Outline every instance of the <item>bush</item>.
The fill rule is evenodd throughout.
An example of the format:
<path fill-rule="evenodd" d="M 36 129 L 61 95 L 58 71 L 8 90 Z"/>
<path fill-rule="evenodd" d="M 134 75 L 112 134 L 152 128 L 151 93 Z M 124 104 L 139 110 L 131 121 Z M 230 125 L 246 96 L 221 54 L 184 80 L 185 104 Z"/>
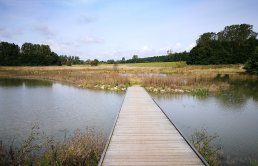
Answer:
<path fill-rule="evenodd" d="M 72 65 L 71 61 L 67 61 L 66 64 L 68 66 L 72 66 Z"/>
<path fill-rule="evenodd" d="M 245 69 L 247 73 L 251 74 L 255 74 L 258 75 L 258 52 L 257 50 L 255 55 L 254 53 L 254 56 L 245 64 L 244 69 Z"/>
<path fill-rule="evenodd" d="M 100 62 L 96 59 L 95 59 L 89 63 L 91 64 L 89 65 L 93 66 L 97 66 L 99 63 Z"/>

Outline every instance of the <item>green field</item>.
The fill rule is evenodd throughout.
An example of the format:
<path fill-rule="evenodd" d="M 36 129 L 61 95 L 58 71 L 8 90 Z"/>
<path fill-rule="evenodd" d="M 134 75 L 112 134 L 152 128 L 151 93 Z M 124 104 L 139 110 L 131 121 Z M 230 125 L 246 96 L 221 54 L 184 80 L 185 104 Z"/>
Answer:
<path fill-rule="evenodd" d="M 187 65 L 186 62 L 149 62 L 147 63 L 133 63 L 121 64 L 119 65 L 124 65 L 134 67 L 183 67 Z"/>

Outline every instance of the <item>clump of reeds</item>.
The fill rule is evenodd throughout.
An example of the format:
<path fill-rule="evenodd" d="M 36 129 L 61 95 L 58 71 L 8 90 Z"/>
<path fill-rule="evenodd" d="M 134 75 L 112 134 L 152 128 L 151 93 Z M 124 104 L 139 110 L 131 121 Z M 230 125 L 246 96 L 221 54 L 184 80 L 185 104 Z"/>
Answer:
<path fill-rule="evenodd" d="M 43 164 L 50 165 L 54 165 L 55 163 L 59 163 L 62 165 L 97 165 L 100 158 L 105 145 L 105 141 L 104 137 L 100 135 L 95 133 L 93 129 L 87 129 L 85 133 L 84 133 L 79 130 L 74 131 L 74 135 L 67 139 L 61 142 L 52 142 L 52 144 L 49 144 L 50 146 L 46 152 L 37 159 L 37 163 L 41 165 Z"/>
<path fill-rule="evenodd" d="M 192 95 L 198 97 L 203 98 L 208 96 L 209 95 L 209 91 L 206 89 L 196 89 L 192 91 Z"/>
<path fill-rule="evenodd" d="M 88 129 L 84 132 L 76 130 L 73 135 L 63 141 L 56 141 L 47 137 L 44 133 L 39 131 L 39 128 L 36 124 L 32 129 L 30 134 L 20 147 L 14 148 L 12 144 L 8 147 L 4 145 L 0 142 L 0 165 L 14 165 L 12 166 L 21 165 L 90 165 L 92 166 L 97 165 L 100 158 L 105 145 L 106 140 L 104 136 L 96 133 L 93 129 Z"/>
<path fill-rule="evenodd" d="M 216 139 L 218 139 L 218 135 L 209 135 L 206 129 L 199 129 L 201 130 L 197 130 L 192 136 L 191 141 L 194 146 L 196 149 L 204 158 L 209 164 L 213 166 L 217 166 L 221 164 L 222 152 L 222 148 L 220 144 L 215 144 Z"/>
<path fill-rule="evenodd" d="M 178 89 L 176 88 L 182 89 L 182 88 L 186 89 L 191 90 L 192 87 L 196 88 L 197 87 L 206 87 L 211 84 L 211 79 L 208 79 L 200 77 L 191 76 L 187 76 L 181 75 L 183 76 L 177 75 L 170 75 L 163 77 L 157 76 L 147 77 L 143 78 L 143 85 L 146 87 L 160 87 L 164 89 L 168 88 L 173 89 Z"/>

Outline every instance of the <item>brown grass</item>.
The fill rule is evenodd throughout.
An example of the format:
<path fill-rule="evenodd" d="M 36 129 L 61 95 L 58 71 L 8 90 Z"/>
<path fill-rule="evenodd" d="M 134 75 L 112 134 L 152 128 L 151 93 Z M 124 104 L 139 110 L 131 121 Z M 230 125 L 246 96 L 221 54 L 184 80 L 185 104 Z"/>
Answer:
<path fill-rule="evenodd" d="M 112 65 L 102 65 L 95 67 L 91 67 L 86 65 L 74 66 L 70 67 L 66 66 L 34 67 L 0 67 L 0 77 L 10 77 L 44 79 L 62 82 L 85 88 L 89 88 L 113 90 L 125 90 L 127 86 L 136 84 L 144 86 L 150 91 L 167 92 L 171 93 L 178 92 L 187 92 L 196 89 L 206 89 L 211 92 L 224 90 L 230 87 L 229 82 L 236 80 L 250 80 L 257 79 L 257 76 L 246 75 L 242 65 L 208 65 L 204 66 L 186 65 L 173 65 L 162 63 L 155 63 L 154 67 L 150 62 L 149 64 L 138 64 L 134 66 L 133 64 L 120 64 L 115 67 Z M 213 80 L 218 77 L 227 78 L 227 80 L 221 79 Z"/>
<path fill-rule="evenodd" d="M 88 129 L 83 132 L 79 130 L 75 131 L 73 135 L 63 141 L 56 141 L 48 137 L 41 131 L 39 129 L 38 124 L 32 128 L 31 133 L 24 141 L 19 147 L 13 147 L 13 145 L 7 146 L 3 145 L 0 141 L 0 165 L 14 165 L 12 166 L 21 165 L 87 165 L 92 166 L 97 165 L 103 151 L 106 142 L 106 138 L 102 135 L 97 133 L 92 129 Z"/>
<path fill-rule="evenodd" d="M 66 83 L 81 87 L 88 88 L 95 88 L 99 89 L 103 88 L 112 88 L 117 87 L 117 90 L 125 90 L 125 86 L 130 82 L 126 77 L 120 76 L 117 72 L 110 70 L 103 71 L 102 69 L 96 68 L 92 68 L 77 66 L 75 67 L 4 67 L 0 68 L 0 77 L 28 78 L 44 79 Z"/>

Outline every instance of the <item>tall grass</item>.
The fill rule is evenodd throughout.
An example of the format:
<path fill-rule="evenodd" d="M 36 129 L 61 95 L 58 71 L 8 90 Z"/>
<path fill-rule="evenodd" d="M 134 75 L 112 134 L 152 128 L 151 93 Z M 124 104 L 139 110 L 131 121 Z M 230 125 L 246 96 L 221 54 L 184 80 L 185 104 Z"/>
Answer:
<path fill-rule="evenodd" d="M 106 140 L 104 136 L 95 132 L 95 131 L 91 129 L 87 129 L 83 132 L 79 130 L 76 130 L 73 135 L 63 141 L 56 141 L 48 137 L 39 129 L 38 125 L 35 125 L 31 130 L 30 135 L 24 141 L 20 147 L 14 147 L 13 145 L 7 146 L 3 145 L 0 141 L 0 166 L 11 165 L 15 166 L 22 165 L 87 165 L 92 166 L 97 165 L 100 158 L 105 145 Z"/>
<path fill-rule="evenodd" d="M 221 164 L 222 152 L 222 148 L 220 144 L 215 144 L 216 139 L 218 139 L 218 136 L 216 135 L 209 135 L 206 129 L 199 129 L 201 130 L 197 130 L 192 136 L 191 141 L 196 149 L 204 158 L 211 166 L 217 166 Z"/>
<path fill-rule="evenodd" d="M 93 69 L 83 68 L 73 68 L 55 67 L 57 68 L 51 67 L 37 67 L 39 68 L 33 67 L 25 67 L 21 68 L 17 67 L 14 67 L 10 68 L 5 68 L 0 69 L 0 76 L 3 77 L 8 77 L 29 78 L 44 79 L 62 82 L 75 85 L 76 86 L 88 88 L 97 88 L 97 89 L 104 85 L 104 86 L 109 87 L 116 87 L 116 86 L 120 88 L 119 90 L 120 90 L 126 86 L 129 82 L 128 78 L 126 77 L 121 76 L 118 72 L 114 71 L 101 71 Z"/>
<path fill-rule="evenodd" d="M 128 86 L 136 84 L 146 87 L 148 89 L 161 89 L 158 91 L 173 93 L 184 91 L 190 92 L 196 89 L 206 89 L 210 92 L 215 92 L 229 89 L 230 85 L 230 81 L 244 80 L 257 80 L 257 76 L 251 76 L 246 74 L 242 68 L 242 65 L 218 65 L 196 66 L 193 65 L 189 66 L 182 62 L 170 62 L 166 63 L 121 64 L 111 65 L 101 65 L 96 67 L 82 66 L 75 66 L 69 67 L 65 66 L 57 67 L 0 67 L 0 77 L 8 77 L 29 78 L 53 80 L 66 83 L 85 88 L 90 88 L 114 90 L 125 90 Z"/>

